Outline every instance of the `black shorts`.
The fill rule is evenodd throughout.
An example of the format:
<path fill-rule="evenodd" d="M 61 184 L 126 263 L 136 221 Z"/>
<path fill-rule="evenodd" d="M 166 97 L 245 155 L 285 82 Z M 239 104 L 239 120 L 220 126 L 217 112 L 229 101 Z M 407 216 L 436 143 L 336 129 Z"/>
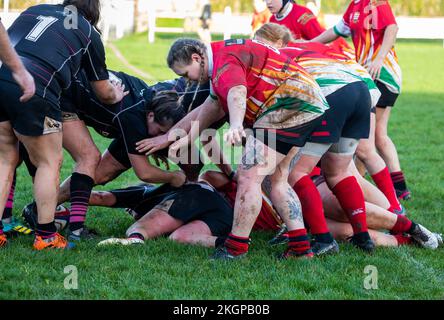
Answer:
<path fill-rule="evenodd" d="M 192 221 L 199 220 L 207 224 L 214 236 L 226 236 L 231 230 L 233 219 L 233 209 L 229 204 L 219 193 L 209 186 L 204 184 L 187 184 L 180 188 L 175 188 L 168 185 L 163 185 L 157 188 L 152 188 L 152 186 L 138 186 L 120 190 L 111 191 L 116 197 L 118 201 L 118 207 L 125 206 L 135 211 L 140 216 L 144 215 L 155 208 L 166 212 L 172 217 L 181 221 L 186 224 Z"/>
<path fill-rule="evenodd" d="M 31 98 L 28 102 L 22 103 L 18 100 L 22 95 L 22 91 L 18 85 L 7 81 L 0 80 L 0 122 L 8 121 L 11 122 L 12 126 L 19 134 L 27 136 L 39 136 L 62 131 L 62 119 L 60 107 L 46 99 L 36 95 Z"/>
<path fill-rule="evenodd" d="M 371 97 L 368 88 L 365 83 L 361 81 L 349 84 L 326 97 L 330 107 L 325 113 L 322 121 L 308 141 L 315 143 L 334 143 L 338 142 L 340 138 L 365 139 L 369 137 L 370 125 Z"/>
<path fill-rule="evenodd" d="M 108 148 L 108 152 L 122 165 L 127 169 L 128 169 L 132 167 L 127 151 L 124 140 L 122 137 L 118 137 L 120 138 L 113 139 L 111 143 Z"/>
<path fill-rule="evenodd" d="M 381 93 L 381 96 L 377 104 L 377 108 L 382 108 L 393 107 L 395 104 L 399 96 L 399 94 L 394 93 L 389 90 L 386 85 L 379 81 L 375 81 L 376 84 Z"/>
<path fill-rule="evenodd" d="M 318 128 L 322 121 L 323 115 L 311 121 L 296 127 L 277 130 L 278 129 L 268 129 L 256 128 L 253 130 L 255 138 L 262 142 L 266 145 L 280 153 L 286 156 L 290 150 L 294 147 L 303 147 L 310 138 L 314 132 L 316 128 Z"/>

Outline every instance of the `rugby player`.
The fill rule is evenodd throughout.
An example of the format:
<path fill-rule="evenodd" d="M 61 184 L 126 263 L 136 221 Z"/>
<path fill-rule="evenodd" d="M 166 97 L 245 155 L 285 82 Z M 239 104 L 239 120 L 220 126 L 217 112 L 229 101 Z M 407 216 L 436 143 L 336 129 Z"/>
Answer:
<path fill-rule="evenodd" d="M 406 184 L 395 145 L 388 135 L 387 128 L 392 108 L 401 92 L 402 84 L 402 73 L 394 47 L 398 30 L 397 24 L 388 0 L 379 1 L 364 0 L 351 2 L 341 21 L 333 28 L 326 31 L 310 41 L 328 43 L 342 37 L 347 37 L 351 36 L 355 47 L 356 60 L 369 71 L 382 94 L 376 109 L 376 146 L 388 166 L 398 198 L 407 200 L 412 196 Z"/>
<path fill-rule="evenodd" d="M 71 198 L 71 204 L 68 239 L 73 240 L 79 240 L 93 236 L 89 229 L 84 227 L 86 216 L 89 196 L 94 185 L 103 184 L 115 178 L 124 171 L 133 167 L 137 176 L 145 182 L 168 183 L 178 187 L 185 182 L 185 177 L 181 171 L 165 171 L 151 165 L 144 156 L 135 151 L 135 142 L 148 136 L 155 136 L 165 132 L 186 114 L 178 103 L 179 97 L 176 91 L 155 91 L 167 87 L 167 85 L 150 87 L 142 80 L 120 72 L 110 71 L 110 79 L 125 86 L 129 92 L 120 103 L 112 105 L 104 105 L 94 93 L 84 71 L 79 73 L 69 89 L 65 91 L 62 97 L 62 111 L 64 127 L 63 138 L 63 145 L 71 155 L 76 163 L 75 171 L 61 186 L 58 201 L 59 205 Z M 102 158 L 86 126 L 90 126 L 103 136 L 109 138 L 114 138 Z M 29 215 L 35 215 L 35 204 L 31 204 L 24 208 L 25 219 L 32 221 Z M 168 86 L 173 89 L 174 84 Z"/>
<path fill-rule="evenodd" d="M 8 163 L 8 168 L 0 171 L 0 181 L 9 181 L 0 187 L 2 196 L 9 191 L 13 173 L 18 161 L 17 139 L 23 143 L 29 153 L 31 161 L 37 168 L 34 184 L 36 202 L 39 213 L 34 246 L 36 250 L 51 248 L 67 248 L 69 243 L 56 232 L 54 222 L 54 211 L 56 207 L 60 166 L 62 162 L 62 120 L 59 100 L 63 89 L 69 87 L 74 75 L 83 67 L 96 93 L 102 102 L 113 104 L 119 102 L 125 96 L 124 87 L 114 85 L 109 81 L 104 58 L 104 50 L 99 33 L 95 28 L 100 16 L 100 4 L 98 0 L 65 0 L 62 5 L 38 5 L 27 9 L 19 16 L 8 31 L 17 52 L 25 66 L 34 78 L 36 85 L 36 95 L 26 103 L 19 103 L 19 99 L 22 94 L 19 86 L 14 82 L 14 75 L 8 67 L 2 66 L 0 70 L 0 93 L 3 99 L 0 105 L 0 121 L 2 142 L 1 163 Z M 5 205 L 2 203 L 0 209 L 2 213 Z M 72 29 L 66 26 L 72 24 Z"/>
<path fill-rule="evenodd" d="M 23 102 L 27 101 L 35 94 L 35 83 L 33 78 L 26 69 L 10 42 L 8 35 L 0 19 L 0 68 L 3 63 L 11 70 L 14 79 L 20 87 L 23 94 L 19 99 Z M 14 171 L 9 195 L 4 193 L 8 188 L 3 189 L 3 185 L 0 185 L 0 208 L 4 208 L 3 213 L 0 217 L 0 247 L 6 242 L 6 235 L 5 237 L 2 232 L 9 233 L 15 229 L 13 228 L 20 227 L 16 230 L 21 230 L 22 226 L 13 220 L 12 213 L 12 207 L 14 195 L 16 176 Z M 0 163 L 0 172 L 4 169 Z"/>
<path fill-rule="evenodd" d="M 329 94 L 338 83 L 344 83 L 347 79 L 354 81 L 360 77 L 367 85 L 371 95 L 372 101 L 372 111 L 370 125 L 370 134 L 368 139 L 361 139 L 358 146 L 356 153 L 359 159 L 363 161 L 377 186 L 385 195 L 392 205 L 390 211 L 401 214 L 405 211 L 397 199 L 395 190 L 392 184 L 389 171 L 384 161 L 377 152 L 374 141 L 375 123 L 375 107 L 381 95 L 381 94 L 367 71 L 355 61 L 351 60 L 345 55 L 337 52 L 324 44 L 308 42 L 294 42 L 289 31 L 286 27 L 272 23 L 268 23 L 263 26 L 257 31 L 256 36 L 280 49 L 286 47 L 294 47 L 296 51 L 290 50 L 288 55 L 293 55 L 301 65 L 314 74 L 323 89 L 326 90 L 325 95 Z M 343 72 L 332 71 L 335 67 Z M 329 75 L 325 79 L 325 74 Z"/>
<path fill-rule="evenodd" d="M 170 239 L 181 243 L 199 245 L 209 247 L 216 247 L 223 244 L 231 228 L 234 206 L 237 190 L 237 184 L 221 172 L 207 171 L 199 177 L 199 183 L 187 184 L 180 188 L 176 188 L 166 185 L 158 187 L 146 184 L 108 191 L 92 191 L 89 205 L 118 208 L 125 208 L 137 222 L 128 229 L 126 238 L 112 238 L 102 241 L 98 245 L 119 244 L 123 245 L 142 244 L 146 240 L 164 235 L 168 235 Z M 398 246 L 410 244 L 417 244 L 424 248 L 435 249 L 443 243 L 440 235 L 434 234 L 424 227 L 406 218 L 384 210 L 380 205 L 384 206 L 386 201 L 383 195 L 364 179 L 362 186 L 373 202 L 366 202 L 371 237 L 377 246 Z M 321 176 L 315 173 L 311 176 L 322 196 L 326 209 L 327 222 L 337 240 L 345 240 L 352 235 L 352 229 L 343 210 Z M 278 231 L 283 223 L 267 196 L 262 192 L 262 204 L 260 213 L 254 225 L 253 230 L 262 231 Z M 278 237 L 271 240 L 270 244 L 274 245 L 288 241 L 286 236 L 281 233 Z M 322 251 L 315 251 L 316 256 L 327 253 Z M 388 230 L 392 234 L 387 234 L 379 230 Z M 215 188 L 220 195 L 213 194 Z M 192 191 L 194 196 L 187 200 Z"/>
<path fill-rule="evenodd" d="M 348 214 L 354 233 L 351 242 L 357 247 L 369 252 L 375 248 L 368 233 L 366 223 L 364 197 L 358 183 L 348 169 L 353 161 L 353 157 L 360 139 L 369 137 L 371 97 L 363 78 L 345 63 L 335 60 L 316 52 L 298 47 L 288 47 L 280 50 L 307 70 L 318 82 L 331 108 L 326 111 L 324 119 L 306 145 L 302 149 L 302 155 L 291 172 L 289 181 L 301 199 L 303 211 L 307 211 L 305 216 L 314 232 L 317 244 L 326 248 L 334 245 L 333 239 L 328 230 L 324 217 L 321 199 L 317 190 L 308 176 L 322 157 L 322 167 L 328 182 L 343 208 Z M 270 41 L 257 35 L 256 38 L 268 44 L 275 45 Z"/>
<path fill-rule="evenodd" d="M 292 0 L 266 0 L 267 6 L 273 15 L 271 17 L 269 22 L 286 26 L 291 32 L 293 37 L 296 39 L 310 40 L 318 36 L 324 32 L 325 28 L 321 26 L 315 15 L 313 14 L 311 10 L 304 6 L 298 4 Z M 332 48 L 337 51 L 347 55 L 352 59 L 354 56 L 353 51 L 344 39 L 338 39 L 332 44 Z"/>
<path fill-rule="evenodd" d="M 197 120 L 201 130 L 207 128 L 209 124 L 229 114 L 230 120 L 230 128 L 224 137 L 229 144 L 239 144 L 246 135 L 244 127 L 252 128 L 258 140 L 252 135 L 248 136 L 242 162 L 237 172 L 240 190 L 235 208 L 233 229 L 224 246 L 219 247 L 213 256 L 214 259 L 231 259 L 244 257 L 249 249 L 249 235 L 260 210 L 260 190 L 263 179 L 269 174 L 273 174 L 271 178 L 272 191 L 270 195 L 273 203 L 286 223 L 291 223 L 292 240 L 282 258 L 313 257 L 302 219 L 298 198 L 287 182 L 289 162 L 298 148 L 303 145 L 328 106 L 317 84 L 307 72 L 274 49 L 256 41 L 236 39 L 213 43 L 207 47 L 202 42 L 191 39 L 179 39 L 172 45 L 168 57 L 168 64 L 175 73 L 191 80 L 204 82 L 211 78 L 212 92 L 203 105 L 198 108 L 175 126 L 190 132 L 191 120 Z M 175 152 L 189 143 L 189 138 L 185 137 L 177 142 L 169 149 Z M 275 150 L 270 148 L 260 140 L 273 142 L 273 136 L 277 138 Z M 162 147 L 168 146 L 172 142 L 166 142 Z"/>

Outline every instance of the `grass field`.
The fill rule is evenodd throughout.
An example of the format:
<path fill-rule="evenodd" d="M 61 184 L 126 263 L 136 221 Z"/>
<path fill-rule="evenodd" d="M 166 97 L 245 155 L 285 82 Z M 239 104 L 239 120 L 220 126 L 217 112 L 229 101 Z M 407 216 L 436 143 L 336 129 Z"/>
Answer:
<path fill-rule="evenodd" d="M 254 233 L 249 259 L 228 265 L 209 261 L 210 249 L 175 244 L 165 239 L 151 241 L 143 246 L 128 248 L 97 248 L 97 241 L 83 242 L 75 250 L 68 252 L 35 252 L 31 250 L 32 237 L 22 237 L 11 241 L 11 245 L 0 252 L 1 269 L 0 276 L 0 300 L 5 299 L 444 299 L 444 251 L 440 249 L 433 252 L 411 247 L 384 249 L 380 248 L 370 257 L 343 243 L 340 254 L 310 261 L 277 261 L 274 256 L 283 249 L 266 246 L 271 233 Z M 398 43 L 397 48 L 404 74 L 404 90 L 394 111 L 390 127 L 390 133 L 398 147 L 403 168 L 414 198 L 406 204 L 410 217 L 435 231 L 444 232 L 444 170 L 442 158 L 444 154 L 444 91 L 443 87 L 444 53 L 442 42 L 410 41 Z M 146 43 L 146 34 L 139 34 L 115 42 L 130 63 L 159 80 L 173 78 L 173 74 L 165 66 L 165 55 L 174 35 L 159 35 L 154 46 Z M 121 210 L 91 208 L 87 224 L 101 232 L 101 238 L 123 235 L 132 220 Z M 31 181 L 24 168 L 20 168 L 17 187 L 15 215 L 19 217 L 22 207 L 32 200 Z M 378 290 L 366 290 L 363 285 L 365 276 L 364 269 L 368 264 L 378 268 Z M 64 289 L 64 268 L 69 265 L 78 267 L 78 290 Z M 127 186 L 138 181 L 132 173 L 127 173 L 118 180 L 109 184 L 107 188 Z M 63 179 L 69 175 L 73 167 L 73 161 L 66 155 L 62 172 Z M 120 62 L 109 53 L 108 62 L 110 68 L 125 71 Z M 109 141 L 95 135 L 99 148 L 104 151 Z"/>

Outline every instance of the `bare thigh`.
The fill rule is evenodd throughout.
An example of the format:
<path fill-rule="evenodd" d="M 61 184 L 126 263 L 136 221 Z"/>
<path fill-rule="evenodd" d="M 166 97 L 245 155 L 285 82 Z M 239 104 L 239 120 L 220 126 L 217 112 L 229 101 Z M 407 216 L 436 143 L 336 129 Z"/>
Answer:
<path fill-rule="evenodd" d="M 101 158 L 98 166 L 96 170 L 96 183 L 99 185 L 103 185 L 113 180 L 118 177 L 118 176 L 129 169 L 127 168 L 114 158 L 107 149 L 103 154 Z"/>
<path fill-rule="evenodd" d="M 134 232 L 142 233 L 146 239 L 150 239 L 154 238 L 159 237 L 166 234 L 170 234 L 183 225 L 183 222 L 170 216 L 167 212 L 157 209 L 153 209 L 150 211 L 127 230 L 127 236 Z"/>

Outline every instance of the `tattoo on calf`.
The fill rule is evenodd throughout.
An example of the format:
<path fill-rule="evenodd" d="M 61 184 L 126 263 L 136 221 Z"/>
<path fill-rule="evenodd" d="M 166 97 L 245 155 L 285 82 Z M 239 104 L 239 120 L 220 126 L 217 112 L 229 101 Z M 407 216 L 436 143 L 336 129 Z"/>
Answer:
<path fill-rule="evenodd" d="M 290 210 L 289 216 L 290 220 L 295 220 L 302 221 L 302 211 L 301 204 L 294 191 L 290 188 L 287 191 L 287 195 L 289 196 L 289 200 L 287 202 L 288 206 Z"/>
<path fill-rule="evenodd" d="M 271 178 L 270 176 L 266 176 L 262 184 L 262 188 L 264 192 L 265 192 L 267 196 L 270 196 L 272 189 L 272 185 Z"/>

